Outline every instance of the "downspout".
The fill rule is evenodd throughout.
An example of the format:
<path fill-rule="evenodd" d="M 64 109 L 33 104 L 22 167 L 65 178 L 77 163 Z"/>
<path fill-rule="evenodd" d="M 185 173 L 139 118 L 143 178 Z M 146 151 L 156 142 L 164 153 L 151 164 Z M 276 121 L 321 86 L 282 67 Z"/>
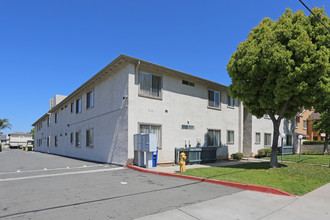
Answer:
<path fill-rule="evenodd" d="M 138 79 L 138 75 L 139 77 L 138 70 L 140 65 L 140 61 L 138 61 L 138 62 L 135 69 L 135 83 L 137 86 L 139 82 Z"/>

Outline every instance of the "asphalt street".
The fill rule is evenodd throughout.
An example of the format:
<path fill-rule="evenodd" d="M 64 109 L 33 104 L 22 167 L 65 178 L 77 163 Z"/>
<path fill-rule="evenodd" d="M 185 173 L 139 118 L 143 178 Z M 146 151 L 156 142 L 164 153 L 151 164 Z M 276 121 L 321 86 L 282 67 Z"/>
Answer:
<path fill-rule="evenodd" d="M 235 188 L 177 178 L 167 177 L 138 172 L 117 166 L 89 162 L 53 155 L 34 152 L 24 152 L 20 150 L 4 150 L 0 155 L 0 219 L 133 219 L 183 207 L 234 194 L 243 190 Z"/>

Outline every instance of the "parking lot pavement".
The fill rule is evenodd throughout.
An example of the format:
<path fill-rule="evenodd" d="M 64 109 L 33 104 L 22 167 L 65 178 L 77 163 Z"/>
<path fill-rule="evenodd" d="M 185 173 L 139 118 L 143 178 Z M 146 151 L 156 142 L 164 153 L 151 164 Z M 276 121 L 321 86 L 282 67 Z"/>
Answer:
<path fill-rule="evenodd" d="M 132 219 L 150 215 L 221 197 L 234 194 L 243 190 L 234 188 L 189 180 L 160 176 L 138 172 L 120 167 L 106 165 L 71 159 L 53 155 L 34 152 L 24 152 L 17 150 L 5 150 L 0 155 L 0 219 L 119 219 Z M 72 167 L 72 170 L 68 171 L 66 167 Z"/>

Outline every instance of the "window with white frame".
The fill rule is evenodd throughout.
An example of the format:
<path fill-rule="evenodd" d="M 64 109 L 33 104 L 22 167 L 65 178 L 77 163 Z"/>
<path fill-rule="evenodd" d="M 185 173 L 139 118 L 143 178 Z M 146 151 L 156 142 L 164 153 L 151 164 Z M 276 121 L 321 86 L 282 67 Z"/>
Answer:
<path fill-rule="evenodd" d="M 227 144 L 233 144 L 234 142 L 234 131 L 228 130 L 227 133 Z"/>
<path fill-rule="evenodd" d="M 94 129 L 88 129 L 90 130 L 86 130 L 86 147 L 93 147 L 94 139 Z"/>
<path fill-rule="evenodd" d="M 234 107 L 234 100 L 228 93 L 227 98 L 228 102 L 228 106 L 233 107 Z"/>
<path fill-rule="evenodd" d="M 94 99 L 93 90 L 89 92 L 86 94 L 86 108 L 88 109 L 93 107 L 94 105 Z"/>
<path fill-rule="evenodd" d="M 152 125 L 144 124 L 140 124 L 140 133 L 147 133 L 156 134 L 157 140 L 157 145 L 159 150 L 163 149 L 162 148 L 161 141 L 161 126 L 159 125 Z"/>
<path fill-rule="evenodd" d="M 139 93 L 142 95 L 160 98 L 161 96 L 161 92 L 162 86 L 161 81 L 161 77 L 149 73 L 141 72 L 140 73 L 140 89 Z"/>
<path fill-rule="evenodd" d="M 267 133 L 265 133 L 264 136 L 264 145 L 266 146 L 270 146 L 271 144 L 271 134 Z"/>
<path fill-rule="evenodd" d="M 255 144 L 260 144 L 261 140 L 261 134 L 258 132 L 256 132 L 255 140 Z"/>
<path fill-rule="evenodd" d="M 213 130 L 209 129 L 207 135 L 207 145 L 210 146 L 214 146 L 219 147 L 221 144 L 221 131 L 219 130 Z"/>
<path fill-rule="evenodd" d="M 80 98 L 76 100 L 76 113 L 80 113 L 81 111 L 81 98 Z"/>
<path fill-rule="evenodd" d="M 220 109 L 220 92 L 211 90 L 208 90 L 208 105 L 209 107 L 218 108 Z"/>
<path fill-rule="evenodd" d="M 81 131 L 79 131 L 75 133 L 75 142 L 76 140 L 75 145 L 77 147 L 81 147 Z"/>
<path fill-rule="evenodd" d="M 303 120 L 303 129 L 307 129 L 307 125 L 306 120 Z"/>

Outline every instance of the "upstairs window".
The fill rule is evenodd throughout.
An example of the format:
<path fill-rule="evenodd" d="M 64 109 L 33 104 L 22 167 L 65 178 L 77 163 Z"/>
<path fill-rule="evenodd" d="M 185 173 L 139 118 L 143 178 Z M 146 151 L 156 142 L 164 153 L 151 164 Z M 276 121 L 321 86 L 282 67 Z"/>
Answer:
<path fill-rule="evenodd" d="M 55 123 L 58 123 L 58 113 L 55 113 Z"/>
<path fill-rule="evenodd" d="M 140 75 L 140 94 L 142 95 L 160 98 L 161 96 L 161 77 L 147 73 L 141 72 Z"/>
<path fill-rule="evenodd" d="M 227 97 L 228 102 L 228 106 L 233 107 L 234 107 L 234 100 L 229 94 Z"/>
<path fill-rule="evenodd" d="M 195 84 L 186 80 L 182 80 L 182 84 L 187 85 L 193 87 L 195 86 Z"/>
<path fill-rule="evenodd" d="M 74 113 L 74 102 L 72 102 L 71 105 L 71 113 Z"/>
<path fill-rule="evenodd" d="M 76 113 L 80 113 L 81 111 L 81 99 L 80 98 L 76 100 Z"/>
<path fill-rule="evenodd" d="M 209 107 L 218 108 L 220 109 L 220 92 L 211 90 L 208 90 L 208 105 Z"/>
<path fill-rule="evenodd" d="M 93 107 L 94 105 L 93 100 L 94 102 L 93 97 L 93 90 L 89 92 L 88 92 L 86 96 L 86 108 L 88 109 Z"/>
<path fill-rule="evenodd" d="M 307 129 L 307 127 L 306 120 L 303 120 L 303 129 Z"/>

